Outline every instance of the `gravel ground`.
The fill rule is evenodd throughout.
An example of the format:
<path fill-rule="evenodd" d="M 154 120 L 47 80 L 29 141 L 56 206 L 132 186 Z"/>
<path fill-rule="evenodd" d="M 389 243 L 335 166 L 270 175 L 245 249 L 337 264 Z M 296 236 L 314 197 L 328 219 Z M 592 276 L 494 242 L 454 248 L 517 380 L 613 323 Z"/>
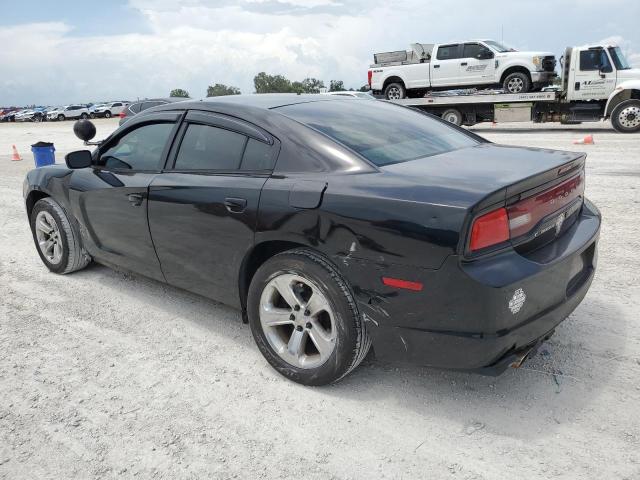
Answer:
<path fill-rule="evenodd" d="M 39 261 L 28 227 L 21 196 L 23 176 L 33 165 L 29 145 L 39 140 L 55 141 L 59 162 L 67 151 L 82 147 L 71 131 L 72 122 L 46 124 L 0 124 L 0 479 L 182 478 L 425 478 L 500 479 L 505 478 L 640 479 L 640 257 L 640 136 L 616 134 L 608 124 L 556 127 L 522 126 L 478 127 L 474 130 L 493 141 L 510 144 L 588 151 L 587 193 L 604 214 L 597 278 L 585 300 L 535 357 L 518 370 L 510 370 L 498 378 L 381 363 L 370 359 L 338 385 L 309 389 L 284 380 L 263 361 L 237 311 L 154 281 L 121 273 L 97 265 L 68 276 L 51 275 Z M 114 119 L 96 121 L 99 139 L 118 125 Z M 572 145 L 572 141 L 593 132 L 596 145 Z M 25 158 L 23 162 L 10 162 L 13 143 Z"/>

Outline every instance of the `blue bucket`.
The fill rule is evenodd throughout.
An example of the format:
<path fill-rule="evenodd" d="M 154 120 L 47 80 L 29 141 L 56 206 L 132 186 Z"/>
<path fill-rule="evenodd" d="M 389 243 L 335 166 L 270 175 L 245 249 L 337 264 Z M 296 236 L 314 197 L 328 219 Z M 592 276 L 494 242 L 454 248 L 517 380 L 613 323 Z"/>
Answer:
<path fill-rule="evenodd" d="M 33 153 L 36 168 L 45 166 L 55 164 L 55 149 L 53 143 L 43 142 L 42 141 L 30 146 Z"/>

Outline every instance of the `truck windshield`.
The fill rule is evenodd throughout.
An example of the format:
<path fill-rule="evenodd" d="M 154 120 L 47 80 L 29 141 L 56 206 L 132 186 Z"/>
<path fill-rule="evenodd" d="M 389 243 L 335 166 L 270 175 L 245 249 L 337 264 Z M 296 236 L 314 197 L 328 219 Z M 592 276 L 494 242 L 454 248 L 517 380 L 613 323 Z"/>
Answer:
<path fill-rule="evenodd" d="M 632 69 L 628 62 L 626 58 L 619 47 L 609 47 L 609 52 L 615 65 L 617 70 L 621 70 Z"/>
<path fill-rule="evenodd" d="M 496 41 L 491 40 L 487 40 L 483 42 L 492 47 L 500 53 L 509 52 L 515 52 L 516 50 L 501 43 Z"/>
<path fill-rule="evenodd" d="M 479 142 L 472 137 L 455 129 L 454 127 L 408 108 L 392 105 L 382 101 L 360 101 L 352 99 L 301 103 L 280 107 L 274 110 L 322 133 L 354 151 L 377 166 L 382 166 L 435 155 L 462 148 L 476 146 Z"/>

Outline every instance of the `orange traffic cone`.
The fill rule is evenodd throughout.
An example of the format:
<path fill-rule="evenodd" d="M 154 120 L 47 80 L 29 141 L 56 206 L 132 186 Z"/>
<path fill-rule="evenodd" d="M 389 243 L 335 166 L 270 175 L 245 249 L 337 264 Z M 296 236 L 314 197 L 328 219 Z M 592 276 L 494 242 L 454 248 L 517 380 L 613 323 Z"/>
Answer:
<path fill-rule="evenodd" d="M 13 150 L 12 161 L 21 161 L 22 159 L 17 150 L 15 145 L 12 146 Z"/>
<path fill-rule="evenodd" d="M 577 144 L 587 144 L 591 145 L 595 143 L 594 142 L 593 136 L 594 135 L 590 134 L 586 136 L 581 140 L 576 140 L 572 143 Z"/>

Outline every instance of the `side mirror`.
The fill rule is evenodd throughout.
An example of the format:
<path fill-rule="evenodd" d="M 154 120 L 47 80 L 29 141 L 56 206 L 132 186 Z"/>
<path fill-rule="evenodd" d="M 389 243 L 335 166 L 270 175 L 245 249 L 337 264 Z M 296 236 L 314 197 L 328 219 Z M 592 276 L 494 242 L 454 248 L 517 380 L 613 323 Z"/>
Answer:
<path fill-rule="evenodd" d="M 477 56 L 478 59 L 481 60 L 491 59 L 495 56 L 494 55 L 492 52 L 488 51 L 483 51 L 485 52 L 480 52 Z"/>
<path fill-rule="evenodd" d="M 92 163 L 92 153 L 88 150 L 78 150 L 80 151 L 69 152 L 65 157 L 65 161 L 69 169 L 78 169 L 90 167 Z"/>
<path fill-rule="evenodd" d="M 96 134 L 96 128 L 94 124 L 89 120 L 79 120 L 75 122 L 73 129 L 77 137 L 85 142 L 89 142 Z"/>

